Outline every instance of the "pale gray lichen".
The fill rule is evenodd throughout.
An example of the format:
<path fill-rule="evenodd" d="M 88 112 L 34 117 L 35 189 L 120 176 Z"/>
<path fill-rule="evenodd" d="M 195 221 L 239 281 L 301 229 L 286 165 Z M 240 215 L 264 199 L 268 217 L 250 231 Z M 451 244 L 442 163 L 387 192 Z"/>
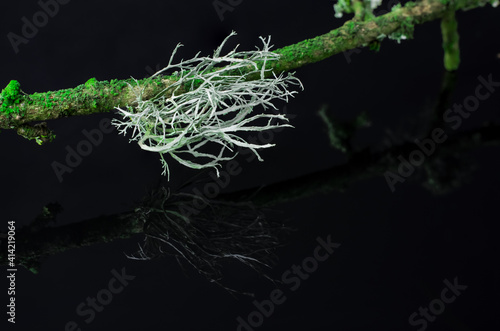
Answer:
<path fill-rule="evenodd" d="M 381 41 L 382 40 L 386 38 L 388 36 L 383 33 L 381 33 L 378 37 L 377 35 L 377 40 Z"/>
<path fill-rule="evenodd" d="M 395 40 L 399 43 L 398 44 L 402 41 L 400 40 L 405 40 L 407 39 L 406 35 L 399 33 L 393 33 L 388 36 L 389 39 Z"/>
<path fill-rule="evenodd" d="M 333 6 L 336 18 L 342 18 L 344 13 L 353 13 L 354 11 L 353 6 L 351 0 L 338 0 Z M 367 12 L 367 14 L 370 14 L 372 10 L 376 8 L 381 5 L 382 1 L 383 0 L 363 0 L 363 6 Z"/>
<path fill-rule="evenodd" d="M 370 4 L 370 7 L 372 10 L 376 8 L 381 5 L 382 1 L 383 0 L 368 0 Z"/>
<path fill-rule="evenodd" d="M 338 0 L 338 2 L 333 6 L 336 18 L 342 18 L 344 12 L 345 13 L 352 13 L 352 9 L 349 2 L 345 0 Z"/>
<path fill-rule="evenodd" d="M 266 114 L 265 109 L 272 108 L 276 109 L 271 100 L 286 100 L 297 92 L 288 90 L 288 84 L 298 85 L 303 88 L 300 80 L 291 73 L 266 78 L 266 62 L 277 60 L 281 55 L 270 51 L 270 36 L 267 40 L 261 37 L 263 47 L 254 51 L 236 52 L 237 46 L 227 54 L 221 55 L 222 48 L 229 38 L 237 33 L 232 32 L 215 51 L 212 57 L 200 57 L 198 52 L 193 59 L 183 60 L 177 64 L 172 64 L 172 59 L 181 43 L 175 48 L 167 66 L 151 77 L 157 76 L 168 70 L 177 69 L 178 80 L 161 93 L 151 99 L 143 100 L 143 88 L 136 96 L 137 107 L 117 108 L 125 120 L 113 120 L 113 123 L 124 135 L 128 129 L 132 129 L 132 141 L 136 140 L 142 149 L 160 153 L 164 174 L 170 174 L 164 154 L 168 154 L 178 162 L 188 167 L 198 169 L 212 167 L 216 169 L 221 166 L 220 162 L 230 160 L 237 155 L 235 147 L 248 148 L 262 161 L 257 149 L 273 147 L 274 144 L 256 144 L 247 142 L 236 133 L 248 131 L 262 131 L 282 127 L 293 127 L 282 123 L 289 121 L 284 114 Z M 250 115 L 256 106 L 262 106 L 264 112 Z M 207 144 L 218 146 L 218 153 L 207 149 Z M 177 95 L 178 89 L 188 86 L 188 91 Z M 260 78 L 252 80 L 246 79 L 257 74 Z M 172 92 L 170 97 L 163 96 L 167 90 Z M 195 162 L 187 158 L 193 157 L 200 161 Z M 265 119 L 267 124 L 257 123 Z"/>

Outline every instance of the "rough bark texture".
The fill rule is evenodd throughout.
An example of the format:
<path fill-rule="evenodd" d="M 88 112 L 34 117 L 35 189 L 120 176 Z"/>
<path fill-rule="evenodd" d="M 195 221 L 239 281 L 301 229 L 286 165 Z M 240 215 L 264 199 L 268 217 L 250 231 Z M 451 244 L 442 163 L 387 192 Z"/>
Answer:
<path fill-rule="evenodd" d="M 123 107 L 134 104 L 136 89 L 145 88 L 147 92 L 146 96 L 153 96 L 175 82 L 175 76 L 165 76 L 152 79 L 138 80 L 139 86 L 132 79 L 124 80 L 98 81 L 91 79 L 85 83 L 74 88 L 28 95 L 23 93 L 18 82 L 13 81 L 0 93 L 0 128 L 7 129 L 17 129 L 19 134 L 29 139 L 36 139 L 38 143 L 50 141 L 55 137 L 49 130 L 28 125 L 27 123 L 55 119 L 62 117 L 107 112 L 116 107 Z M 342 52 L 367 45 L 382 35 L 399 34 L 411 37 L 414 25 L 440 18 L 451 11 L 462 9 L 468 9 L 483 6 L 491 1 L 485 0 L 458 0 L 454 1 L 444 0 L 425 0 L 420 2 L 409 2 L 404 7 L 396 6 L 391 12 L 366 21 L 350 20 L 340 27 L 320 36 L 302 41 L 296 44 L 284 47 L 275 51 L 283 56 L 279 60 L 269 64 L 269 68 L 276 73 L 293 70 L 308 64 L 317 62 Z"/>

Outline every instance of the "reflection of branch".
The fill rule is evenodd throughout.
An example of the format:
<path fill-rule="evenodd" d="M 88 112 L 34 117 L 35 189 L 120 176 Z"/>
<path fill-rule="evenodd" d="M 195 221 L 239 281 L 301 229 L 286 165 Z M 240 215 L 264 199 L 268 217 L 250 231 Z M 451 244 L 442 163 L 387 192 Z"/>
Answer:
<path fill-rule="evenodd" d="M 438 100 L 434 108 L 432 116 L 434 117 L 430 119 L 428 128 L 431 129 L 424 135 L 429 135 L 431 130 L 435 128 L 440 127 L 444 128 L 448 126 L 448 124 L 444 123 L 443 119 L 445 112 L 451 103 L 453 95 L 457 81 L 457 75 L 456 71 L 447 71 L 446 69 L 443 73 L 440 92 Z"/>
<path fill-rule="evenodd" d="M 257 206 L 270 206 L 286 201 L 291 201 L 319 193 L 325 193 L 335 189 L 342 190 L 349 184 L 368 178 L 379 177 L 387 170 L 396 168 L 399 162 L 397 155 L 405 155 L 415 149 L 415 144 L 407 143 L 400 146 L 392 147 L 380 152 L 372 153 L 366 150 L 361 152 L 353 153 L 348 163 L 286 181 L 269 185 L 258 191 L 254 189 L 220 195 L 220 199 L 226 201 L 250 201 Z M 81 247 L 103 242 L 107 242 L 117 239 L 130 237 L 134 234 L 143 233 L 144 222 L 138 214 L 138 210 L 119 214 L 99 217 L 81 222 L 58 227 L 45 227 L 39 230 L 31 231 L 29 226 L 24 229 L 20 229 L 16 235 L 17 243 L 16 247 L 17 263 L 29 267 L 36 267 L 39 258 L 59 253 L 71 248 Z M 435 147 L 437 152 L 426 160 L 431 165 L 433 160 L 447 153 L 461 153 L 472 148 L 485 145 L 496 145 L 500 143 L 500 126 L 486 126 L 482 128 L 454 134 L 443 143 Z M 7 264 L 6 248 L 0 252 L 0 265 Z M 452 177 L 445 180 L 454 180 Z M 450 167 L 457 166 L 453 163 Z"/>
<path fill-rule="evenodd" d="M 364 127 L 369 127 L 371 123 L 365 111 L 363 112 L 352 121 L 345 122 L 338 119 L 336 117 L 333 113 L 328 111 L 328 105 L 323 104 L 317 113 L 326 126 L 330 144 L 334 148 L 339 150 L 349 156 L 352 152 L 351 140 L 356 131 Z"/>
<path fill-rule="evenodd" d="M 316 194 L 329 192 L 333 190 L 343 191 L 349 184 L 369 178 L 380 177 L 388 170 L 395 170 L 399 164 L 398 155 L 407 155 L 417 147 L 414 143 L 406 143 L 374 154 L 366 150 L 354 153 L 348 163 L 286 181 L 268 185 L 260 190 L 250 189 L 220 196 L 221 199 L 238 200 L 250 199 L 255 204 L 261 206 L 269 206 L 288 201 L 292 201 Z M 456 134 L 450 137 L 443 143 L 437 146 L 435 154 L 430 156 L 427 162 L 445 153 L 454 152 L 463 153 L 465 150 L 484 145 L 495 145 L 500 144 L 500 126 L 489 126 Z"/>
<path fill-rule="evenodd" d="M 122 238 L 128 238 L 134 234 L 142 232 L 142 225 L 137 222 L 133 212 L 124 213 L 99 217 L 81 222 L 57 227 L 45 227 L 38 229 L 38 223 L 34 222 L 30 225 L 24 228 L 18 229 L 16 236 L 16 264 L 22 265 L 36 272 L 40 258 L 63 252 L 72 248 L 77 248 L 99 243 L 108 242 Z M 6 266 L 7 262 L 6 250 L 4 246 L 0 253 L 0 264 Z"/>

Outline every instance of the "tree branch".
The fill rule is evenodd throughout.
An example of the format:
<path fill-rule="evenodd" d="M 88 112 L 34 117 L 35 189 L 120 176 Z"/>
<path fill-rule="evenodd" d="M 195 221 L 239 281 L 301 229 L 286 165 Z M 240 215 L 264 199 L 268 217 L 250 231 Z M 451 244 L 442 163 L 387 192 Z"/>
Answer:
<path fill-rule="evenodd" d="M 94 78 L 74 88 L 39 93 L 25 94 L 17 81 L 13 81 L 0 93 L 0 128 L 17 130 L 19 134 L 29 139 L 35 139 L 39 144 L 50 141 L 56 136 L 46 128 L 30 126 L 31 122 L 51 120 L 64 117 L 106 112 L 118 107 L 134 106 L 139 89 L 145 89 L 144 99 L 151 98 L 166 89 L 177 80 L 176 76 L 159 76 L 136 81 L 130 79 L 122 80 L 98 81 Z M 266 68 L 278 73 L 292 70 L 308 64 L 317 62 L 342 52 L 367 45 L 381 36 L 399 35 L 411 38 L 415 25 L 440 18 L 459 9 L 466 10 L 477 7 L 481 7 L 493 1 L 489 0 L 425 0 L 418 2 L 408 2 L 404 7 L 394 6 L 391 12 L 365 21 L 351 20 L 340 27 L 320 36 L 278 49 L 274 52 L 282 55 L 279 60 L 267 64 Z M 166 90 L 166 98 L 171 91 Z M 176 93 L 183 93 L 181 89 Z"/>
<path fill-rule="evenodd" d="M 444 60 L 444 66 L 447 71 L 454 71 L 458 69 L 460 61 L 459 38 L 457 27 L 457 22 L 454 11 L 450 10 L 446 12 L 441 21 L 441 28 L 443 40 Z"/>

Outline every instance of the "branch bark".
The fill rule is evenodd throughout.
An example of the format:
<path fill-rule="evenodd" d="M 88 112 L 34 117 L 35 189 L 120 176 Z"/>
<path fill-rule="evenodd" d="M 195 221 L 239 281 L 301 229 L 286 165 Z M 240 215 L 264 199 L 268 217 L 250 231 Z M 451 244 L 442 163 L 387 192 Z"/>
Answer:
<path fill-rule="evenodd" d="M 459 36 L 457 28 L 457 22 L 454 11 L 447 11 L 443 17 L 441 21 L 441 28 L 443 41 L 444 59 L 444 66 L 447 71 L 454 71 L 458 69 L 460 61 Z"/>
<path fill-rule="evenodd" d="M 29 123 L 56 119 L 64 117 L 106 112 L 118 107 L 134 106 L 135 96 L 139 89 L 145 88 L 146 93 L 145 98 L 152 97 L 165 89 L 178 79 L 174 76 L 161 76 L 153 79 L 147 78 L 136 82 L 130 79 L 124 80 L 98 81 L 93 78 L 85 83 L 74 88 L 39 93 L 27 94 L 23 93 L 18 82 L 12 80 L 0 95 L 0 129 L 16 129 L 19 134 L 29 139 L 35 139 L 39 144 L 50 141 L 55 137 L 45 126 L 32 127 Z M 389 13 L 364 21 L 355 19 L 347 21 L 344 25 L 325 34 L 276 50 L 275 52 L 282 55 L 279 61 L 268 63 L 268 68 L 277 73 L 293 70 L 355 48 L 367 46 L 370 42 L 378 40 L 377 37 L 394 33 L 401 33 L 411 38 L 415 25 L 437 19 L 457 10 L 465 10 L 484 6 L 492 0 L 424 0 L 417 2 L 409 2 L 403 7 L 397 6 Z"/>

